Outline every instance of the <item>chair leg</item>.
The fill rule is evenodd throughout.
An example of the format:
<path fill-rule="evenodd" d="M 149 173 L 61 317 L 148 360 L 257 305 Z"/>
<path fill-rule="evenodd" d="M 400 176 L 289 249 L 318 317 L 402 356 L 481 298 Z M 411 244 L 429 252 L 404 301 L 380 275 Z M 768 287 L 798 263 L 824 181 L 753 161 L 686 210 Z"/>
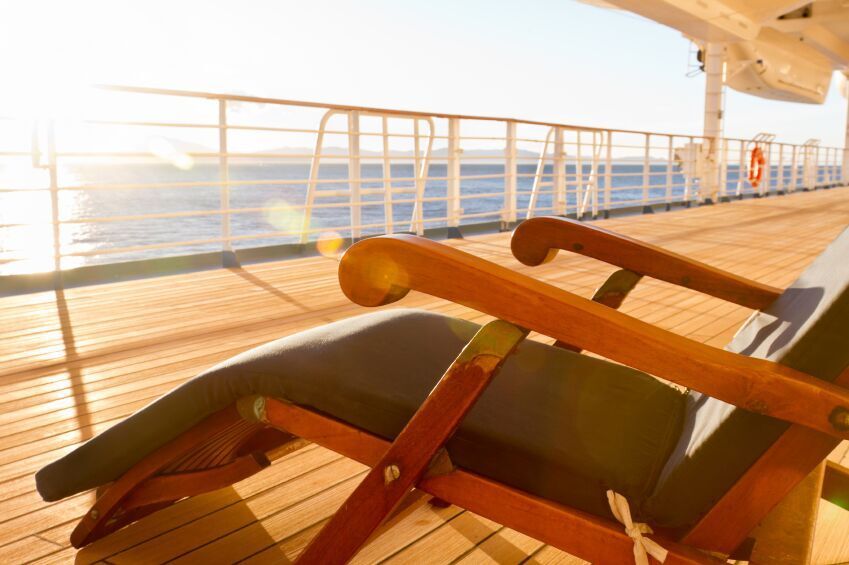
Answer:
<path fill-rule="evenodd" d="M 821 464 L 792 490 L 764 519 L 752 533 L 755 543 L 751 558 L 751 563 L 789 564 L 795 565 L 809 563 L 813 546 L 814 532 L 824 476 L 825 464 Z"/>
<path fill-rule="evenodd" d="M 451 365 L 422 405 L 381 458 L 327 524 L 310 543 L 299 559 L 299 563 L 327 565 L 347 563 L 433 464 L 439 461 L 437 454 L 485 389 L 505 359 L 526 336 L 528 332 L 498 319 L 482 327 Z"/>

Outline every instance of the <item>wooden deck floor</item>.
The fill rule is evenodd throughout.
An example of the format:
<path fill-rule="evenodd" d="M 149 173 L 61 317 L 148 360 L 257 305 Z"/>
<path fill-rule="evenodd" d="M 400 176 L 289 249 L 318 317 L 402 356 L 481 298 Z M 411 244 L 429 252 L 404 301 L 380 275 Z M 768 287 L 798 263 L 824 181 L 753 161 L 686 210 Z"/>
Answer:
<path fill-rule="evenodd" d="M 364 311 L 346 301 L 335 281 L 336 261 L 323 257 L 246 266 L 243 270 L 218 270 L 0 299 L 0 563 L 69 561 L 122 563 L 178 561 L 191 562 L 277 562 L 294 557 L 362 477 L 365 468 L 319 447 L 309 447 L 275 463 L 271 468 L 236 485 L 177 504 L 77 553 L 67 541 L 74 523 L 94 499 L 88 492 L 54 504 L 43 503 L 34 490 L 33 472 L 213 363 L 274 338 Z M 849 223 L 849 191 L 841 189 L 738 202 L 671 213 L 607 220 L 601 224 L 772 285 L 785 286 Z M 422 496 L 411 495 L 404 508 L 358 556 L 357 562 L 573 563 L 579 561 L 516 532 L 455 507 L 433 509 Z M 695 339 L 721 347 L 750 312 L 742 308 L 655 281 L 645 281 L 622 308 L 625 312 Z M 508 234 L 495 234 L 448 242 L 469 252 L 523 271 L 587 297 L 612 269 L 594 261 L 564 254 L 552 263 L 534 270 L 519 266 L 509 253 Z M 823 502 L 817 532 L 815 562 L 834 563 L 849 560 L 849 514 Z M 432 309 L 475 320 L 484 319 L 473 311 L 413 293 L 398 305 Z M 849 464 L 849 448 L 845 443 L 831 457 Z"/>

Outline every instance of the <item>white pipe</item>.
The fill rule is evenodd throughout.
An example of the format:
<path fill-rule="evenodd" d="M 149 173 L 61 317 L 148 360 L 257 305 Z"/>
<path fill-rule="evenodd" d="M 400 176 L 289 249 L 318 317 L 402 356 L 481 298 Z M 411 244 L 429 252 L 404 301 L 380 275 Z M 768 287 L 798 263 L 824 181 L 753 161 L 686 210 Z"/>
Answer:
<path fill-rule="evenodd" d="M 505 161 L 505 171 L 504 184 L 505 188 L 502 215 L 502 221 L 507 224 L 517 221 L 517 166 L 516 123 L 509 120 L 506 124 Z"/>
<path fill-rule="evenodd" d="M 723 135 L 724 71 L 723 56 L 724 46 L 720 43 L 707 43 L 704 45 L 705 85 L 704 117 L 703 138 L 707 145 L 706 160 L 706 177 L 703 181 L 702 192 L 701 196 L 703 200 L 709 199 L 714 202 L 718 200 L 719 174 L 718 160 L 719 154 L 719 141 Z"/>
<path fill-rule="evenodd" d="M 460 202 L 460 179 L 461 171 L 460 154 L 461 150 L 460 145 L 460 121 L 454 117 L 448 120 L 448 156 L 447 175 L 449 179 L 447 183 L 448 211 L 447 215 L 449 218 L 448 227 L 458 227 L 462 212 Z"/>

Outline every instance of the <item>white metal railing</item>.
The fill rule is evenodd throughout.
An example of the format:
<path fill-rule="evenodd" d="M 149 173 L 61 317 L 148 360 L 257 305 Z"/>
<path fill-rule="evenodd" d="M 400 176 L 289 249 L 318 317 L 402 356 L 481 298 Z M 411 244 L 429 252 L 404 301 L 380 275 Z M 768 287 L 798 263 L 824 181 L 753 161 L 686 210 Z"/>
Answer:
<path fill-rule="evenodd" d="M 680 204 L 816 188 L 844 183 L 844 148 L 822 147 L 813 139 L 800 146 L 778 142 L 768 133 L 749 139 L 710 139 L 666 133 L 604 129 L 502 118 L 437 114 L 230 95 L 103 85 L 96 96 L 121 99 L 123 105 L 100 104 L 91 116 L 27 121 L 0 119 L 0 274 L 61 269 L 79 265 L 218 250 L 228 254 L 243 247 L 362 236 L 403 230 L 421 234 L 427 229 L 490 221 L 507 225 L 538 214 L 572 214 L 582 218 L 598 216 L 616 208 Z M 766 165 L 761 183 L 754 188 L 747 178 L 753 147 L 762 149 Z M 195 104 L 192 109 L 175 113 L 162 100 Z M 20 171 L 40 171 L 33 182 L 20 183 Z M 141 148 L 134 142 L 156 140 Z"/>

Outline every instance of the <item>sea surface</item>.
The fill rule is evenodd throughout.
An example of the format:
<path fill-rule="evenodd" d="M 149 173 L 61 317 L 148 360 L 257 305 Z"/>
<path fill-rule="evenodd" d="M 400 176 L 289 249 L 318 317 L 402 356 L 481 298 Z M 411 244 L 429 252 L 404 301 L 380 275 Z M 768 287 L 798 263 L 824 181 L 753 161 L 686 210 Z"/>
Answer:
<path fill-rule="evenodd" d="M 216 213 L 198 216 L 98 221 L 103 218 L 190 212 L 217 212 L 222 208 L 218 163 L 198 163 L 186 171 L 169 164 L 63 164 L 59 170 L 59 213 L 63 223 L 60 233 L 62 253 L 86 253 L 62 259 L 65 267 L 221 250 L 221 241 L 201 242 L 221 237 L 223 215 Z M 229 214 L 234 249 L 298 242 L 303 223 L 309 164 L 230 164 L 230 208 L 250 210 Z M 51 196 L 46 191 L 28 190 L 20 192 L 0 192 L 0 225 L 25 224 L 0 228 L 0 273 L 51 269 L 53 234 L 50 226 Z M 465 225 L 498 220 L 503 206 L 504 178 L 473 178 L 504 174 L 502 164 L 463 164 L 461 170 L 461 198 Z M 319 197 L 309 220 L 310 239 L 351 236 L 349 196 Z M 631 206 L 643 198 L 643 164 L 613 164 L 609 207 Z M 447 207 L 445 200 L 447 168 L 445 164 L 430 164 L 423 209 L 426 228 L 446 226 Z M 650 165 L 648 197 L 655 202 L 683 200 L 685 177 L 673 166 L 671 192 L 667 194 L 667 166 L 663 163 Z M 413 180 L 393 180 L 394 193 L 392 200 L 392 231 L 409 231 L 413 210 Z M 383 194 L 363 194 L 361 212 L 364 235 L 386 232 L 387 221 Z M 25 167 L 14 169 L 0 166 L 0 188 L 44 188 L 48 181 Z M 348 190 L 347 164 L 322 164 L 319 190 Z M 518 218 L 525 217 L 537 167 L 531 164 L 518 166 Z M 362 190 L 383 189 L 381 164 L 362 164 Z M 576 202 L 576 166 L 567 164 L 567 212 L 574 212 Z M 551 213 L 551 186 L 544 186 L 534 209 L 534 215 Z M 392 164 L 392 179 L 412 179 L 413 164 Z M 599 210 L 605 209 L 605 170 L 599 167 Z M 730 167 L 727 176 L 728 190 L 736 191 L 738 168 Z M 551 166 L 546 166 L 540 180 L 551 183 Z M 109 251 L 150 245 L 163 246 L 115 253 Z M 208 183 L 201 186 L 156 186 L 169 183 Z M 583 166 L 584 182 L 588 181 L 590 166 Z M 691 188 L 694 198 L 698 191 L 698 181 Z M 9 262 L 22 255 L 26 261 Z M 294 184 L 274 184 L 284 180 Z"/>

